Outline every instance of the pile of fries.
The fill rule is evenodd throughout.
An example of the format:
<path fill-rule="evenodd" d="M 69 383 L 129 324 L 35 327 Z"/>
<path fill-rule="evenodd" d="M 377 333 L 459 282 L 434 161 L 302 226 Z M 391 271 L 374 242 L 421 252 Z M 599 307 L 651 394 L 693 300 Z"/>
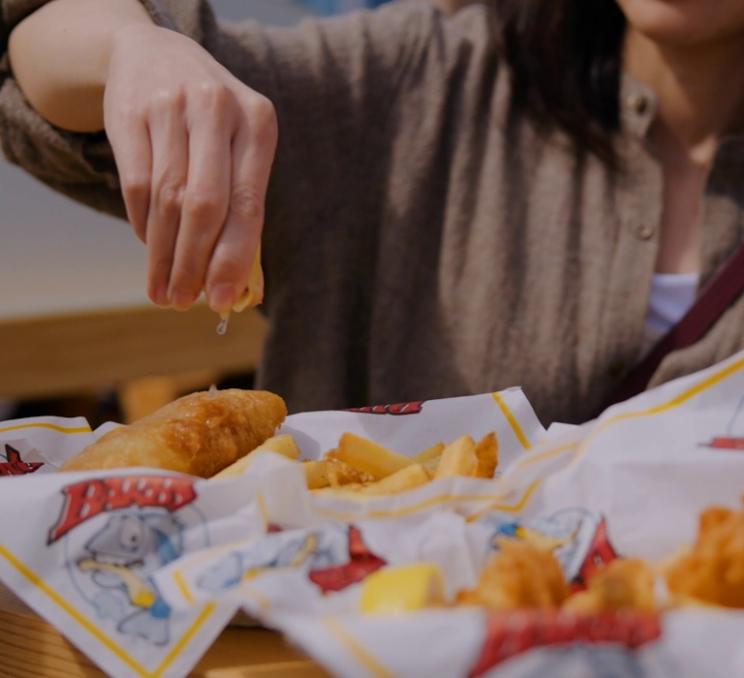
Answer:
<path fill-rule="evenodd" d="M 327 452 L 321 460 L 301 462 L 309 489 L 319 493 L 348 494 L 374 496 L 394 494 L 415 488 L 438 478 L 460 476 L 488 479 L 493 477 L 498 464 L 498 443 L 495 433 L 490 432 L 477 443 L 467 434 L 446 445 L 440 442 L 410 457 L 388 449 L 370 440 L 351 433 L 343 433 L 337 447 Z M 300 452 L 291 435 L 285 434 L 270 439 L 253 452 L 268 450 L 299 462 Z M 214 477 L 226 477 L 242 473 L 251 458 L 250 454 Z"/>

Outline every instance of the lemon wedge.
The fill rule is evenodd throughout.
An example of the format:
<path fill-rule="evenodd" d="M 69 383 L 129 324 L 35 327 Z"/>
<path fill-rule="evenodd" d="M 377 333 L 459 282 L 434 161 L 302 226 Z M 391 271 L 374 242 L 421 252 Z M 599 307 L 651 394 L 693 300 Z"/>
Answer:
<path fill-rule="evenodd" d="M 389 567 L 376 571 L 365 579 L 362 585 L 360 604 L 362 612 L 370 614 L 410 612 L 441 604 L 445 602 L 443 581 L 439 566 L 431 563 L 418 563 L 409 565 Z"/>
<path fill-rule="evenodd" d="M 252 265 L 248 283 L 246 289 L 238 300 L 233 306 L 231 310 L 220 314 L 220 321 L 217 327 L 217 333 L 224 336 L 227 332 L 229 319 L 232 312 L 238 313 L 248 308 L 254 307 L 258 305 L 263 301 L 264 291 L 264 279 L 261 261 L 261 248 L 260 243 Z"/>
<path fill-rule="evenodd" d="M 233 307 L 233 312 L 240 312 L 248 308 L 253 307 L 259 304 L 263 301 L 264 289 L 264 281 L 261 260 L 261 247 L 260 243 L 252 265 L 248 284 L 246 290 Z"/>
<path fill-rule="evenodd" d="M 220 314 L 220 321 L 217 327 L 217 334 L 224 336 L 227 332 L 227 326 L 230 321 L 230 313 L 239 313 L 247 308 L 252 308 L 259 305 L 263 300 L 263 269 L 261 265 L 261 244 L 259 243 L 256 255 L 251 266 L 251 274 L 248 280 L 248 284 L 243 293 L 233 306 L 231 310 Z"/>

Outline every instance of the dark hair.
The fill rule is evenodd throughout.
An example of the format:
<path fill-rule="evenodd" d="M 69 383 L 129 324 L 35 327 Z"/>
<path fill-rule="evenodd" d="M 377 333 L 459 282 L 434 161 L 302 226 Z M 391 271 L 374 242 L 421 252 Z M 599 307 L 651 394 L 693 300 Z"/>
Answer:
<path fill-rule="evenodd" d="M 496 7 L 497 27 L 506 59 L 511 69 L 515 104 L 523 109 L 539 129 L 546 131 L 558 129 L 564 131 L 579 150 L 588 150 L 610 165 L 616 165 L 614 137 L 619 128 L 619 94 L 621 73 L 622 45 L 626 19 L 614 0 L 492 0 Z"/>

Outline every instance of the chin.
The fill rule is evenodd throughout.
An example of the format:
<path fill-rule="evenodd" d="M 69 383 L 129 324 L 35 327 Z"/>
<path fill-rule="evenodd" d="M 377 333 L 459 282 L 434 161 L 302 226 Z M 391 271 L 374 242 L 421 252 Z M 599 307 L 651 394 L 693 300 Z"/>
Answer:
<path fill-rule="evenodd" d="M 737 36 L 744 42 L 744 1 L 738 0 L 616 0 L 631 27 L 655 42 L 689 46 L 730 39 Z"/>

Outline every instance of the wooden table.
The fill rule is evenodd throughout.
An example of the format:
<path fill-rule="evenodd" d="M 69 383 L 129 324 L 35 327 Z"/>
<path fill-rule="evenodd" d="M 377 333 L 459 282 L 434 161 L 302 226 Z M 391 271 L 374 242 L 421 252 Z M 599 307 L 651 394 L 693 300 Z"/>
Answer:
<path fill-rule="evenodd" d="M 0 677 L 9 678 L 97 678 L 105 675 L 56 630 L 13 599 L 0 586 Z M 191 673 L 192 678 L 327 678 L 329 674 L 288 644 L 276 633 L 264 629 L 250 628 L 227 628 Z"/>
<path fill-rule="evenodd" d="M 94 392 L 103 388 L 117 387 L 126 419 L 130 421 L 139 418 L 176 397 L 179 390 L 209 386 L 210 379 L 222 373 L 253 371 L 258 363 L 265 333 L 265 321 L 256 310 L 232 315 L 227 335 L 219 336 L 216 332 L 218 317 L 203 304 L 185 313 L 164 310 L 151 306 L 119 307 L 46 315 L 0 317 L 0 375 L 0 398 L 19 399 Z"/>

